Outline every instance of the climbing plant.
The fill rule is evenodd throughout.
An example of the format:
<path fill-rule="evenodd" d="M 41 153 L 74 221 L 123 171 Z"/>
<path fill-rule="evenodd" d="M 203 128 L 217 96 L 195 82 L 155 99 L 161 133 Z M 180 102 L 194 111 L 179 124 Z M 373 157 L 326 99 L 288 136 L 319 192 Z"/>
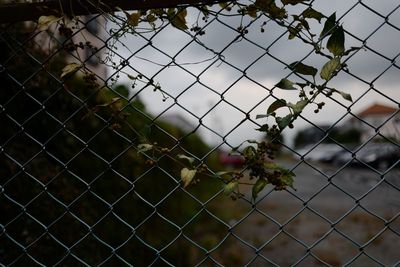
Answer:
<path fill-rule="evenodd" d="M 289 79 L 289 75 L 281 79 L 273 89 L 282 90 L 292 90 L 298 92 L 298 99 L 293 102 L 283 99 L 277 99 L 267 107 L 265 113 L 257 115 L 256 119 L 269 118 L 269 123 L 262 124 L 258 131 L 265 132 L 267 137 L 264 141 L 245 140 L 239 147 L 232 148 L 232 153 L 239 153 L 245 158 L 244 170 L 215 172 L 190 155 L 178 154 L 160 144 L 153 143 L 148 137 L 142 135 L 141 141 L 135 144 L 138 153 L 147 158 L 147 163 L 154 166 L 161 157 L 167 157 L 182 165 L 180 175 L 183 187 L 188 187 L 198 182 L 196 176 L 199 172 L 225 180 L 223 191 L 234 199 L 242 197 L 241 184 L 250 184 L 243 179 L 246 170 L 251 182 L 253 200 L 268 185 L 272 185 L 275 190 L 282 190 L 288 187 L 294 187 L 294 173 L 281 166 L 273 161 L 279 136 L 287 128 L 294 128 L 293 124 L 307 106 L 315 106 L 314 112 L 318 113 L 325 105 L 325 101 L 320 101 L 321 97 L 341 97 L 348 101 L 352 101 L 351 95 L 339 89 L 330 86 L 330 82 L 341 71 L 346 69 L 346 58 L 361 48 L 345 46 L 345 30 L 336 17 L 336 13 L 326 15 L 313 8 L 313 0 L 257 0 L 255 1 L 236 1 L 219 3 L 219 9 L 214 5 L 201 5 L 196 7 L 197 18 L 191 26 L 187 21 L 188 8 L 184 6 L 173 6 L 166 8 L 139 10 L 131 12 L 115 7 L 119 12 L 105 14 L 113 26 L 109 29 L 111 36 L 110 47 L 113 48 L 117 40 L 125 35 L 157 31 L 168 25 L 172 25 L 176 30 L 184 31 L 200 43 L 199 37 L 207 33 L 206 26 L 210 16 L 218 16 L 224 12 L 232 16 L 237 16 L 242 18 L 236 28 L 239 41 L 248 34 L 248 27 L 241 24 L 244 18 L 256 19 L 261 17 L 266 19 L 259 28 L 262 33 L 268 34 L 267 22 L 274 21 L 287 31 L 288 42 L 296 39 L 311 47 L 314 53 L 322 57 L 326 61 L 320 69 L 315 66 L 308 65 L 300 61 L 294 61 L 286 66 L 292 73 L 299 77 L 302 82 L 296 82 Z M 105 58 L 101 62 L 120 73 L 112 80 L 113 84 L 122 74 L 131 80 L 133 88 L 137 83 L 142 83 L 147 87 L 152 87 L 154 91 L 163 94 L 164 100 L 168 97 L 164 92 L 160 83 L 141 75 L 134 75 L 123 70 L 128 63 L 123 60 L 114 62 L 112 48 Z M 38 29 L 42 31 L 49 30 L 55 23 L 60 35 L 71 38 L 78 29 L 78 17 L 58 16 L 41 16 L 38 21 Z M 94 89 L 101 87 L 94 74 L 88 70 L 83 62 L 68 63 L 62 70 L 60 78 L 66 80 L 78 71 L 83 72 L 85 81 Z M 119 106 L 114 112 L 117 119 L 112 128 L 117 131 L 124 118 L 124 106 Z M 94 51 L 98 49 L 87 42 L 76 44 L 72 42 L 66 47 L 71 51 L 87 48 Z M 316 23 L 323 24 L 322 31 L 317 32 L 310 26 Z M 104 106 L 115 106 L 119 99 L 114 97 L 111 103 L 105 103 Z"/>

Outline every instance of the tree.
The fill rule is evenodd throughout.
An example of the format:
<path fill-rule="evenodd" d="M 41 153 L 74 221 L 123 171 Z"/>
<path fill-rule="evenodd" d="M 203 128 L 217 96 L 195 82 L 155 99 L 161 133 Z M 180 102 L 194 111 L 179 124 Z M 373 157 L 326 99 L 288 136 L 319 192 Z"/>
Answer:
<path fill-rule="evenodd" d="M 91 72 L 84 72 L 80 75 L 71 73 L 61 82 L 56 78 L 62 76 L 66 55 L 63 51 L 49 57 L 49 52 L 28 41 L 23 47 L 19 41 L 29 40 L 32 25 L 19 24 L 4 30 L 0 44 L 0 63 L 3 69 L 0 75 L 0 108 L 0 124 L 2 128 L 0 135 L 0 183 L 2 190 L 0 197 L 0 223 L 3 232 L 0 238 L 0 255 L 2 264 L 32 265 L 32 258 L 44 265 L 76 266 L 83 260 L 86 264 L 96 265 L 106 260 L 115 248 L 116 253 L 135 266 L 148 266 L 157 256 L 157 251 L 150 249 L 149 245 L 160 250 L 176 237 L 177 229 L 165 226 L 165 221 L 152 210 L 156 206 L 158 213 L 181 227 L 198 207 L 197 203 L 187 200 L 188 196 L 179 187 L 179 174 L 182 167 L 169 153 L 184 154 L 183 147 L 198 155 L 208 152 L 209 148 L 196 133 L 186 137 L 184 132 L 165 122 L 156 123 L 139 100 L 129 102 L 125 99 L 127 88 L 121 85 L 111 88 L 100 86 Z M 221 187 L 217 180 L 206 177 L 199 171 L 197 175 L 203 182 L 190 190 L 199 197 L 210 194 Z M 184 265 L 191 265 L 189 256 L 178 253 L 188 245 L 178 242 L 160 255 L 171 262 L 179 261 Z M 178 147 L 165 132 L 172 132 L 182 147 Z M 117 258 L 111 258 L 106 264 L 118 266 L 122 263 Z M 210 158 L 208 165 L 218 169 L 218 163 Z M 156 204 L 172 192 L 176 192 L 161 204 Z M 187 234 L 197 235 L 198 229 L 189 229 Z M 168 173 L 162 172 L 161 169 L 168 169 Z"/>

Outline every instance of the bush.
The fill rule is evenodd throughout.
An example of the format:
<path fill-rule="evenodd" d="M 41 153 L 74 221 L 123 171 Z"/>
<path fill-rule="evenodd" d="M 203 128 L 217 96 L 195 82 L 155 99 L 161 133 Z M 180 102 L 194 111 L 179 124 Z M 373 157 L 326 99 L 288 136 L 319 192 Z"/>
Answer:
<path fill-rule="evenodd" d="M 37 62 L 30 60 L 31 56 L 40 59 L 46 58 L 46 54 L 34 47 L 24 47 L 25 52 L 15 50 L 6 44 L 13 42 L 11 38 L 0 44 L 0 62 L 7 70 L 0 73 L 0 104 L 3 109 L 0 113 L 0 143 L 2 150 L 0 154 L 0 184 L 3 191 L 0 195 L 0 223 L 3 227 L 3 233 L 0 237 L 0 255 L 3 264 L 32 265 L 32 260 L 28 255 L 45 265 L 75 266 L 81 261 L 94 266 L 108 260 L 108 265 L 121 265 L 118 255 L 135 266 L 147 266 L 158 257 L 157 253 L 163 249 L 181 233 L 181 227 L 202 207 L 181 189 L 179 175 L 181 166 L 167 157 L 161 158 L 156 165 L 149 164 L 147 156 L 139 154 L 135 147 L 142 142 L 155 142 L 179 151 L 182 147 L 196 155 L 204 155 L 210 148 L 195 134 L 187 136 L 179 129 L 164 122 L 156 123 L 139 100 L 129 104 L 123 97 L 128 89 L 120 85 L 115 91 L 108 88 L 94 88 L 81 77 L 70 79 L 62 85 L 54 77 L 60 77 L 59 71 L 65 64 L 64 55 L 51 57 L 45 69 Z M 198 175 L 203 181 L 199 186 L 190 189 L 191 193 L 199 198 L 214 194 L 221 186 L 216 179 Z M 179 252 L 187 246 L 178 241 L 179 247 L 175 245 L 162 252 L 160 256 L 182 265 L 189 265 L 190 257 Z M 199 232 L 195 228 L 186 230 L 188 235 L 195 235 Z M 209 159 L 208 165 L 217 167 L 215 159 Z M 170 132 L 175 139 L 165 133 Z M 122 106 L 127 107 L 119 112 Z"/>

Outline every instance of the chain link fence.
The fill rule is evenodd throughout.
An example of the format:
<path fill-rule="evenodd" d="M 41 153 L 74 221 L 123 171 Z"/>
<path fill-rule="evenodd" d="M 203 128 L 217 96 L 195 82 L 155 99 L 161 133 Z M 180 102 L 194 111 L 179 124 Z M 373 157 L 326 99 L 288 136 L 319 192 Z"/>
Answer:
<path fill-rule="evenodd" d="M 208 6 L 189 3 L 163 13 L 161 8 L 130 12 L 123 2 L 112 14 L 98 3 L 71 12 L 83 16 L 67 19 L 40 7 L 20 22 L 2 20 L 0 36 L 0 266 L 350 266 L 398 266 L 400 261 L 397 245 L 400 241 L 400 151 L 399 74 L 400 6 L 396 0 L 379 3 L 371 1 L 315 1 L 276 1 L 276 8 L 286 3 L 287 11 L 305 15 L 304 10 L 321 10 L 306 19 L 298 20 L 294 17 L 276 17 L 270 10 L 255 13 L 245 8 L 253 2 L 238 2 Z M 287 187 L 278 192 L 274 186 L 265 186 L 256 194 L 245 151 L 240 145 L 246 140 L 264 140 L 270 132 L 264 128 L 274 120 L 271 110 L 280 114 L 283 101 L 296 103 L 301 85 L 311 86 L 304 93 L 311 96 L 315 92 L 319 77 L 300 70 L 298 66 L 325 66 L 327 52 L 303 38 L 300 30 L 322 32 L 325 20 L 336 11 L 333 25 L 343 25 L 348 52 L 341 68 L 330 82 L 331 93 L 320 95 L 285 126 L 265 160 L 272 167 L 275 161 L 295 175 L 293 188 Z M 241 177 L 240 194 L 229 197 L 231 181 L 221 171 Z M 0 13 L 10 12 L 19 4 L 0 1 Z M 27 22 L 42 12 L 47 16 Z M 251 16 L 243 16 L 244 9 Z"/>

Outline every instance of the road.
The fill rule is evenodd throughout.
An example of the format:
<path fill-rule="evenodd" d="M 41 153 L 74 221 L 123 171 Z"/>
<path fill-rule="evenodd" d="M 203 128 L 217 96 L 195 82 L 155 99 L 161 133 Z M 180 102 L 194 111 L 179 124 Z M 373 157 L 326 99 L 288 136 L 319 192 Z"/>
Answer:
<path fill-rule="evenodd" d="M 374 170 L 366 168 L 354 168 L 348 167 L 344 168 L 325 164 L 319 164 L 314 162 L 309 164 L 303 163 L 294 169 L 296 175 L 295 182 L 295 188 L 298 190 L 293 193 L 306 201 L 310 200 L 312 205 L 321 206 L 329 206 L 333 202 L 342 207 L 348 205 L 355 205 L 358 199 L 360 205 L 368 209 L 374 209 L 378 208 L 380 213 L 384 210 L 393 209 L 400 206 L 400 169 L 394 169 L 384 174 Z M 289 168 L 293 168 L 297 164 L 284 162 L 283 165 Z M 320 192 L 323 187 L 324 189 Z"/>

